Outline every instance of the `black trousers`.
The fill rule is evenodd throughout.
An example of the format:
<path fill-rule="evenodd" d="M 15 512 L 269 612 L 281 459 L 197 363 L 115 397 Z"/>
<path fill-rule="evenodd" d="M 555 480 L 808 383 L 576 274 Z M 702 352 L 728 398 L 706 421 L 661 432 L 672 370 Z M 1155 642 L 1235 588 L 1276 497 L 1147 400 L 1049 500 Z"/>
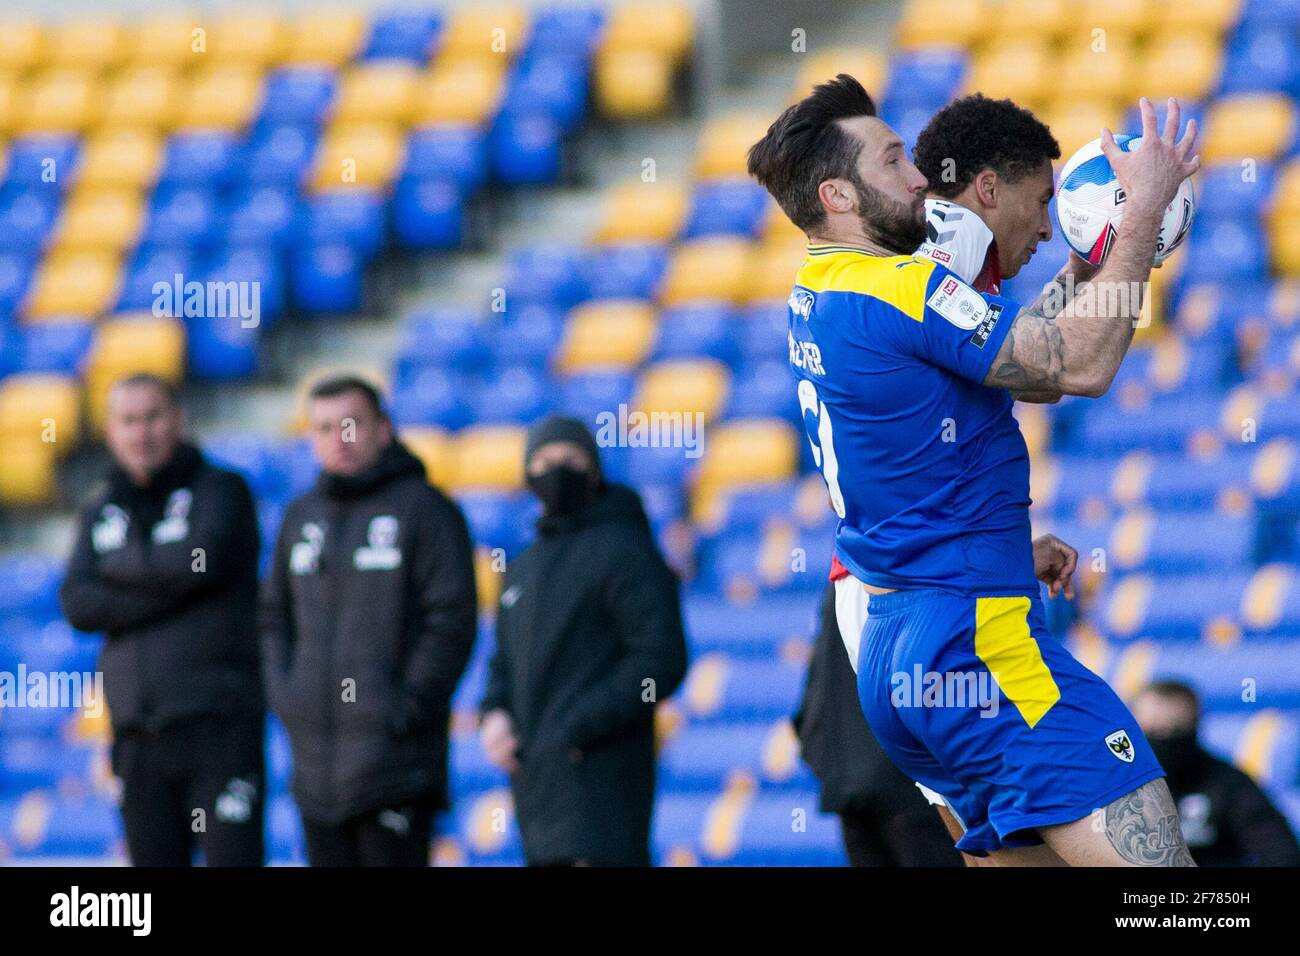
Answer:
<path fill-rule="evenodd" d="M 261 866 L 264 862 L 264 715 L 260 714 L 209 715 L 156 732 L 129 729 L 116 733 L 111 754 L 112 769 L 122 784 L 121 810 L 131 862 L 136 866 L 190 866 L 198 849 L 208 866 Z"/>
<path fill-rule="evenodd" d="M 420 867 L 428 865 L 432 829 L 435 812 L 432 798 L 409 801 L 352 818 L 336 825 L 325 824 L 303 818 L 304 837 L 309 864 L 314 867 Z"/>
<path fill-rule="evenodd" d="M 921 867 L 964 865 L 935 809 L 924 804 L 902 808 L 883 801 L 875 801 L 862 808 L 839 813 L 844 842 L 850 865 L 856 867 L 885 866 Z"/>

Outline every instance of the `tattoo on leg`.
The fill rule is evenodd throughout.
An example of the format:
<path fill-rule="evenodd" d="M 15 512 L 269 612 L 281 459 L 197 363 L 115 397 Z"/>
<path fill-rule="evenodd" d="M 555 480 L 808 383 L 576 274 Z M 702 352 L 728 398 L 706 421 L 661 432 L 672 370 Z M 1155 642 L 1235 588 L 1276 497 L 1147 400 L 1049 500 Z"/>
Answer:
<path fill-rule="evenodd" d="M 1142 866 L 1196 866 L 1181 833 L 1179 817 L 1165 779 L 1161 778 L 1152 781 L 1114 801 L 1105 808 L 1105 824 L 1107 837 L 1119 855 L 1129 862 Z"/>

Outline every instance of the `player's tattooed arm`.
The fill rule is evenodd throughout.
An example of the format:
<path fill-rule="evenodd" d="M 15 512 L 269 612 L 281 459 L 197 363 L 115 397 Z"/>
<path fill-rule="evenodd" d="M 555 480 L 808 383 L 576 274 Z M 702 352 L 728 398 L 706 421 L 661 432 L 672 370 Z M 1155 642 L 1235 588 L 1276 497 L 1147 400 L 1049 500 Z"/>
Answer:
<path fill-rule="evenodd" d="M 1105 832 L 1115 851 L 1126 861 L 1138 866 L 1196 866 L 1181 832 L 1178 813 L 1165 779 L 1157 778 L 1109 804 L 1104 811 Z"/>

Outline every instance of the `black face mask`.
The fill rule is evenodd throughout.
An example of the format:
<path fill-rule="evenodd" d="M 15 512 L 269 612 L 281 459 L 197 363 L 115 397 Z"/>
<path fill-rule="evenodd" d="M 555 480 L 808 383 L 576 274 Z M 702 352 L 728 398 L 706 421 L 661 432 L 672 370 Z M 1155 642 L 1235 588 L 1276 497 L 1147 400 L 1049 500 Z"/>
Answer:
<path fill-rule="evenodd" d="M 1161 765 L 1171 779 L 1185 779 L 1195 773 L 1200 761 L 1200 751 L 1195 731 L 1181 731 L 1167 736 L 1149 736 L 1148 740 L 1155 755 Z"/>
<path fill-rule="evenodd" d="M 538 475 L 527 475 L 527 484 L 541 501 L 547 515 L 563 515 L 579 511 L 595 498 L 595 490 L 590 475 L 585 471 L 575 469 L 565 465 L 556 465 Z"/>

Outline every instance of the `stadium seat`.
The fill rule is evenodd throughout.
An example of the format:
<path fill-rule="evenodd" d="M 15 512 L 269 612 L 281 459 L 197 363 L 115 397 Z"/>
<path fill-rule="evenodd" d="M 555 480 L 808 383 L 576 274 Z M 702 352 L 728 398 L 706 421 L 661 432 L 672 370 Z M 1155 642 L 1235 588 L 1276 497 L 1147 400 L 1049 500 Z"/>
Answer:
<path fill-rule="evenodd" d="M 115 253 L 101 250 L 60 252 L 46 257 L 39 268 L 25 305 L 25 316 L 34 320 L 67 315 L 92 316 L 102 314 L 117 297 L 121 275 L 120 260 Z"/>
<path fill-rule="evenodd" d="M 770 419 L 736 419 L 720 423 L 712 429 L 697 479 L 697 491 L 720 492 L 735 485 L 781 481 L 794 477 L 798 461 L 798 438 L 790 422 Z"/>
<path fill-rule="evenodd" d="M 1153 34 L 1136 63 L 1137 87 L 1150 92 L 1153 101 L 1162 100 L 1170 96 L 1177 97 L 1180 102 L 1201 100 L 1208 94 L 1219 78 L 1222 62 L 1221 47 L 1214 36 L 1203 31 L 1159 32 Z"/>
<path fill-rule="evenodd" d="M 815 86 L 841 73 L 847 73 L 855 77 L 871 95 L 876 96 L 884 89 L 887 72 L 887 60 L 878 52 L 855 46 L 841 46 L 827 49 L 819 47 L 804 54 L 792 95 L 796 98 L 802 98 Z"/>
<path fill-rule="evenodd" d="M 159 69 L 180 68 L 190 65 L 199 54 L 195 50 L 195 32 L 198 28 L 193 17 L 177 12 L 147 13 L 136 23 L 125 54 L 126 58 L 123 75 L 144 75 Z"/>
<path fill-rule="evenodd" d="M 416 96 L 414 122 L 422 126 L 452 123 L 483 125 L 496 114 L 504 89 L 505 79 L 500 57 L 465 56 L 455 57 L 442 56 L 421 80 Z"/>
<path fill-rule="evenodd" d="M 366 28 L 365 16 L 359 11 L 336 8 L 313 10 L 300 14 L 292 24 L 284 52 L 285 61 L 291 63 L 303 63 L 338 67 L 356 56 L 365 40 Z"/>
<path fill-rule="evenodd" d="M 419 74 L 415 65 L 401 60 L 385 60 L 355 64 L 343 71 L 337 95 L 331 106 L 331 122 L 351 122 L 372 121 L 402 124 L 408 122 L 413 111 L 419 82 Z"/>
<path fill-rule="evenodd" d="M 50 68 L 28 78 L 24 88 L 18 92 L 14 128 L 17 132 L 62 133 L 81 133 L 97 119 L 98 102 L 94 94 L 94 76 L 90 71 L 68 68 Z"/>
<path fill-rule="evenodd" d="M 751 267 L 751 244 L 742 239 L 716 237 L 685 242 L 676 246 L 660 290 L 660 300 L 664 305 L 671 306 L 688 302 L 706 300 L 729 302 L 739 302 L 745 300 Z"/>
<path fill-rule="evenodd" d="M 1239 161 L 1244 158 L 1252 158 L 1257 161 L 1277 159 L 1293 140 L 1296 128 L 1296 106 L 1294 101 L 1278 94 L 1244 94 L 1221 97 L 1212 104 L 1205 119 L 1205 133 L 1199 151 L 1204 162 Z"/>
<path fill-rule="evenodd" d="M 311 189 L 318 192 L 356 188 L 381 188 L 387 186 L 399 170 L 404 158 L 405 139 L 397 125 L 375 122 L 335 124 L 328 129 L 319 146 L 309 177 Z"/>
<path fill-rule="evenodd" d="M 571 313 L 555 361 L 556 369 L 564 373 L 603 369 L 614 370 L 631 368 L 640 364 L 648 354 L 654 340 L 656 320 L 652 307 L 643 302 L 620 300 L 591 301 L 577 307 Z"/>
<path fill-rule="evenodd" d="M 725 367 L 715 360 L 703 359 L 665 361 L 651 365 L 642 373 L 632 405 L 637 409 L 648 414 L 658 412 L 702 415 L 706 421 L 712 420 L 724 405 L 729 385 L 729 376 Z"/>
<path fill-rule="evenodd" d="M 141 65 L 120 71 L 113 80 L 109 89 L 102 119 L 104 125 L 130 128 L 161 129 L 171 127 L 177 121 L 180 83 L 176 72 L 170 68 L 152 65 Z M 188 55 L 188 41 L 184 49 Z"/>
<path fill-rule="evenodd" d="M 79 188 L 68 199 L 53 237 L 54 245 L 59 252 L 70 252 L 78 250 L 103 250 L 119 253 L 134 245 L 139 237 L 144 221 L 144 208 L 137 191 L 123 188 L 84 188 Z"/>
<path fill-rule="evenodd" d="M 191 78 L 187 87 L 182 93 L 177 126 L 183 130 L 240 130 L 248 126 L 260 108 L 263 97 L 263 77 L 259 71 L 251 67 L 239 65 L 220 65 L 198 70 Z"/>
<path fill-rule="evenodd" d="M 757 113 L 741 113 L 724 116 L 710 121 L 702 129 L 696 152 L 695 173 L 700 179 L 742 177 L 747 175 L 746 156 L 750 147 L 764 136 L 771 121 L 770 117 Z"/>
<path fill-rule="evenodd" d="M 448 477 L 448 487 L 455 492 L 470 489 L 490 489 L 513 491 L 523 487 L 523 460 L 526 434 L 520 427 L 490 425 L 467 428 L 457 433 L 454 440 L 452 472 Z"/>
<path fill-rule="evenodd" d="M 1023 107 L 1034 109 L 1042 102 L 1049 86 L 1049 80 L 1060 67 L 1054 60 L 1054 53 L 1049 45 L 1037 39 L 1022 37 L 1016 39 L 992 42 L 973 58 L 970 71 L 965 80 L 965 91 L 969 93 L 979 92 L 991 98 L 1010 98 Z"/>
<path fill-rule="evenodd" d="M 211 57 L 218 63 L 244 64 L 260 67 L 281 59 L 285 55 L 290 31 L 279 15 L 269 10 L 233 9 L 218 15 L 206 40 Z"/>
<path fill-rule="evenodd" d="M 677 237 L 687 209 L 687 194 L 680 184 L 655 181 L 630 180 L 613 187 L 606 195 L 600 223 L 592 237 L 592 241 L 600 243 L 633 241 L 666 242 Z"/>

